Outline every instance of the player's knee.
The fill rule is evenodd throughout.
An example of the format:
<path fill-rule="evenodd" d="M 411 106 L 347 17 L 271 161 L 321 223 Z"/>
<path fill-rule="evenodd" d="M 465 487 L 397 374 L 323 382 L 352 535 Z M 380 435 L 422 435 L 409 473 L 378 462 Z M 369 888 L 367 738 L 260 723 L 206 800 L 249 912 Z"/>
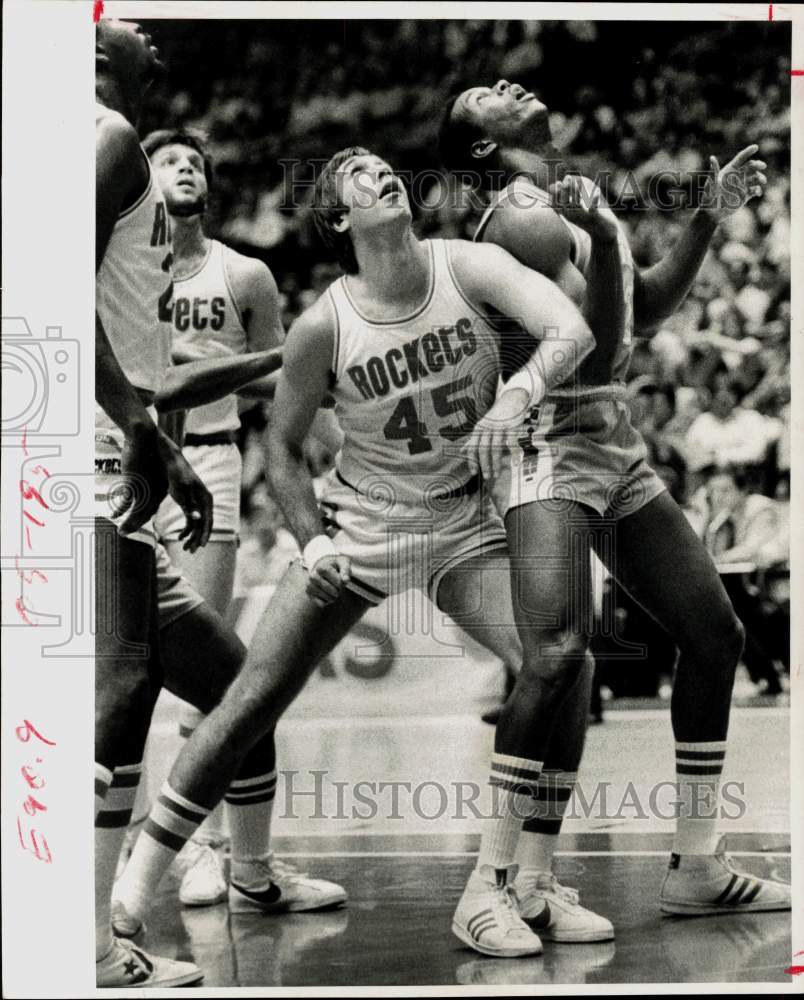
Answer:
<path fill-rule="evenodd" d="M 523 673 L 525 681 L 533 679 L 543 684 L 572 684 L 582 671 L 586 669 L 589 638 L 585 633 L 564 630 L 545 637 L 539 647 L 526 652 L 523 663 Z"/>
<path fill-rule="evenodd" d="M 146 669 L 135 662 L 130 665 L 122 663 L 113 671 L 107 671 L 103 683 L 98 689 L 96 697 L 96 716 L 117 725 L 123 724 L 126 719 L 144 717 L 148 712 L 153 697 Z"/>

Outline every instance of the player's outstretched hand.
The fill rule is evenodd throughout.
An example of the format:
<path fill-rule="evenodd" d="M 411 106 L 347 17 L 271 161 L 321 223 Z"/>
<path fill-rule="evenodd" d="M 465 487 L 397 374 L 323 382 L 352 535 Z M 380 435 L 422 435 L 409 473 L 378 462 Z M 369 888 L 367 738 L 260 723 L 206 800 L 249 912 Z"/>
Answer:
<path fill-rule="evenodd" d="M 719 222 L 727 218 L 752 199 L 761 196 L 767 184 L 766 162 L 753 158 L 759 149 L 758 145 L 752 144 L 742 150 L 721 169 L 716 156 L 710 156 L 709 161 L 710 170 L 701 201 L 701 207 L 708 212 Z"/>
<path fill-rule="evenodd" d="M 318 559 L 308 571 L 307 593 L 318 606 L 324 607 L 334 602 L 340 595 L 344 587 L 350 578 L 350 569 L 351 561 L 349 557 L 344 555 L 325 555 Z"/>
<path fill-rule="evenodd" d="M 133 488 L 124 490 L 114 498 L 115 518 L 121 517 L 120 527 L 121 533 L 131 533 L 144 525 L 156 512 L 168 489 L 167 471 L 159 450 L 159 434 L 155 424 L 140 426 L 124 439 L 121 463 L 122 473 L 132 480 Z"/>
<path fill-rule="evenodd" d="M 568 220 L 586 231 L 593 239 L 608 242 L 617 240 L 617 224 L 610 212 L 605 212 L 600 190 L 596 187 L 591 191 L 580 176 L 568 174 L 562 180 L 551 185 L 549 190 L 551 195 L 553 207 Z"/>
<path fill-rule="evenodd" d="M 167 472 L 169 494 L 183 511 L 186 517 L 186 523 L 179 535 L 179 540 L 184 542 L 183 548 L 191 553 L 208 543 L 213 523 L 213 509 L 212 496 L 189 464 L 176 444 L 166 435 L 160 431 L 160 444 Z"/>
<path fill-rule="evenodd" d="M 511 453 L 516 454 L 516 446 L 530 413 L 532 404 L 528 392 L 521 388 L 503 390 L 494 404 L 476 424 L 464 445 L 464 450 L 469 466 L 475 473 L 479 472 L 487 482 L 492 482 L 502 473 Z"/>

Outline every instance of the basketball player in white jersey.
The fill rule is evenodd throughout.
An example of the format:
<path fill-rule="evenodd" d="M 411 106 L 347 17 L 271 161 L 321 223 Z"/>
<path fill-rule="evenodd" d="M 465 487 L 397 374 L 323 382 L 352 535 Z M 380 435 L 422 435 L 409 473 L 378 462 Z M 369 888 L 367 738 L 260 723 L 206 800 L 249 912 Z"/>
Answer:
<path fill-rule="evenodd" d="M 156 607 L 153 527 L 147 519 L 169 487 L 189 516 L 183 533 L 191 546 L 203 544 L 211 526 L 211 498 L 175 447 L 154 426 L 153 400 L 170 360 L 172 286 L 169 226 L 166 209 L 135 130 L 145 94 L 160 65 L 148 35 L 136 24 L 101 20 L 96 35 L 97 112 L 96 116 L 97 210 L 96 274 L 96 615 L 96 744 L 95 813 L 97 822 L 114 775 L 120 770 L 139 767 L 150 715 L 150 656 L 156 649 Z M 102 826 L 96 826 L 97 985 L 101 986 L 176 986 L 196 982 L 203 977 L 195 965 L 158 958 L 112 938 L 109 916 L 114 868 L 103 862 L 115 851 Z M 143 475 L 146 493 L 139 518 L 124 520 L 118 533 L 114 492 L 141 484 L 129 478 L 132 473 Z"/>
<path fill-rule="evenodd" d="M 174 257 L 173 359 L 179 362 L 219 356 L 230 356 L 275 348 L 284 340 L 276 283 L 268 268 L 260 261 L 238 253 L 204 233 L 203 223 L 213 174 L 212 160 L 196 134 L 166 129 L 153 132 L 142 141 L 164 196 L 171 222 Z M 238 539 L 242 461 L 236 438 L 240 422 L 237 394 L 189 410 L 184 423 L 183 454 L 213 496 L 213 527 L 208 544 L 190 553 L 182 545 L 183 514 L 172 498 L 165 499 L 154 523 L 172 562 L 222 618 L 226 619 L 232 595 Z M 178 893 L 184 905 L 210 905 L 226 898 L 227 886 L 219 854 L 213 849 L 224 841 L 223 811 L 219 807 L 205 822 L 181 859 L 186 866 Z M 200 713 L 185 704 L 179 711 L 179 732 L 186 738 L 200 721 Z M 247 388 L 252 398 L 273 389 L 268 379 Z"/>
<path fill-rule="evenodd" d="M 175 764 L 160 797 L 199 811 L 213 807 L 225 791 L 244 752 L 277 722 L 317 664 L 373 605 L 413 587 L 429 594 L 477 554 L 505 549 L 504 529 L 467 458 L 467 440 L 474 454 L 485 454 L 494 435 L 521 424 L 523 411 L 551 386 L 569 377 L 575 364 L 593 348 L 591 334 L 579 311 L 551 282 L 523 268 L 506 252 L 461 241 L 418 241 L 413 234 L 408 196 L 388 165 L 362 148 L 348 148 L 332 158 L 317 181 L 315 207 L 318 230 L 336 252 L 346 274 L 297 320 L 288 336 L 267 443 L 268 474 L 304 556 L 283 576 L 256 632 L 242 670 L 219 706 L 202 721 Z M 481 870 L 482 891 L 475 899 L 486 950 L 501 957 L 540 953 L 541 942 L 519 917 L 510 885 L 512 866 L 496 868 L 493 861 L 520 826 L 513 788 L 532 787 L 534 778 L 515 755 L 494 755 L 490 779 L 502 796 L 497 816 L 487 821 L 483 839 L 490 862 Z M 301 449 L 305 435 L 328 389 L 345 438 L 337 465 L 328 478 L 321 505 L 330 534 L 322 533 L 321 514 Z M 486 304 L 499 313 L 518 316 L 533 339 L 521 380 L 515 374 L 492 406 L 499 370 L 499 336 L 485 317 Z M 141 909 L 152 897 L 173 856 L 153 846 L 159 830 L 141 835 L 131 860 L 150 854 L 152 861 L 137 890 Z M 544 329 L 560 331 L 560 351 Z"/>
<path fill-rule="evenodd" d="M 667 913 L 704 915 L 790 908 L 789 886 L 738 873 L 718 847 L 716 800 L 725 752 L 732 682 L 742 647 L 742 629 L 707 553 L 646 459 L 646 445 L 630 423 L 624 388 L 635 328 L 648 332 L 680 304 L 692 284 L 718 223 L 764 189 L 764 162 L 753 159 L 758 147 L 750 145 L 721 170 L 714 157 L 702 204 L 667 257 L 643 273 L 634 267 L 625 233 L 616 225 L 625 310 L 622 323 L 605 330 L 593 323 L 597 346 L 578 368 L 576 386 L 549 394 L 529 425 L 524 440 L 492 484 L 497 510 L 504 516 L 511 554 L 523 557 L 514 605 L 523 651 L 523 668 L 498 724 L 531 727 L 530 753 L 555 780 L 538 791 L 545 814 L 525 821 L 518 852 L 520 909 L 526 920 L 542 920 L 545 900 L 555 910 L 572 911 L 551 874 L 552 854 L 582 751 L 589 695 L 588 620 L 573 618 L 573 609 L 589 608 L 589 550 L 593 547 L 608 569 L 672 636 L 681 651 L 671 707 L 680 802 L 670 868 L 662 888 L 660 906 Z M 595 240 L 587 209 L 595 187 L 587 180 L 564 178 L 568 167 L 550 140 L 546 108 L 524 87 L 501 80 L 493 87 L 473 87 L 448 101 L 440 135 L 441 158 L 451 170 L 479 173 L 492 194 L 475 239 L 503 247 L 529 267 L 551 278 L 588 312 L 588 298 L 596 292 L 592 264 Z"/>

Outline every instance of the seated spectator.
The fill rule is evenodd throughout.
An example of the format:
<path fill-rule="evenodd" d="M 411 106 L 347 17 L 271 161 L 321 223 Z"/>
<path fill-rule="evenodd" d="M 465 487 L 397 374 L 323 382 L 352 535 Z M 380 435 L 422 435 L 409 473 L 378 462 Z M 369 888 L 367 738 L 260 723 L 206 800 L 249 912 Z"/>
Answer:
<path fill-rule="evenodd" d="M 747 467 L 758 479 L 767 456 L 769 445 L 777 440 L 781 432 L 779 421 L 743 408 L 739 404 L 743 397 L 743 389 L 734 379 L 724 382 L 720 380 L 713 392 L 709 410 L 699 415 L 691 425 L 685 439 L 686 460 L 691 471 L 700 472 L 711 464 L 721 468 L 731 465 Z"/>

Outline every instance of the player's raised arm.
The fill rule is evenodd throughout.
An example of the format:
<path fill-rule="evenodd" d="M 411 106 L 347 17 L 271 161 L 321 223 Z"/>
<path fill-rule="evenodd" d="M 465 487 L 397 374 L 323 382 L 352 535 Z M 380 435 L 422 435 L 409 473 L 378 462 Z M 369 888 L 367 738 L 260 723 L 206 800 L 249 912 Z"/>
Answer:
<path fill-rule="evenodd" d="M 716 157 L 710 157 L 710 172 L 700 205 L 693 213 L 677 242 L 659 262 L 644 270 L 634 272 L 634 319 L 636 328 L 643 336 L 655 331 L 656 325 L 671 315 L 682 303 L 691 289 L 718 225 L 750 200 L 761 195 L 767 183 L 765 162 L 754 158 L 759 148 L 755 143 L 746 147 L 721 169 Z"/>
<path fill-rule="evenodd" d="M 292 325 L 285 345 L 283 365 L 278 382 L 271 420 L 266 435 L 266 470 L 289 526 L 303 552 L 304 563 L 309 575 L 308 593 L 318 604 L 326 604 L 336 599 L 349 577 L 349 559 L 338 554 L 330 539 L 321 532 L 321 521 L 311 476 L 304 459 L 303 444 L 329 386 L 334 344 L 334 319 L 323 296 Z"/>
<path fill-rule="evenodd" d="M 522 265 L 506 251 L 493 245 L 455 242 L 453 253 L 453 267 L 466 295 L 483 311 L 485 305 L 517 321 L 535 340 L 533 351 L 523 367 L 508 380 L 495 403 L 476 426 L 466 446 L 469 459 L 488 479 L 496 475 L 502 458 L 531 408 L 539 404 L 549 390 L 567 380 L 581 361 L 594 349 L 595 341 L 591 330 L 578 309 L 552 281 Z"/>

